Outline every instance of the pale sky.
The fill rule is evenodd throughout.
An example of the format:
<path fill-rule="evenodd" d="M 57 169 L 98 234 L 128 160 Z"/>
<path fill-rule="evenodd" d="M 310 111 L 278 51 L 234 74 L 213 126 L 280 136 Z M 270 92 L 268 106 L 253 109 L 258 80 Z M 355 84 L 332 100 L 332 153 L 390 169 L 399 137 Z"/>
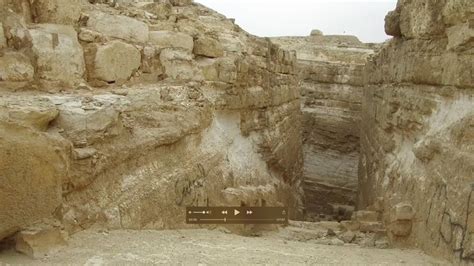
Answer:
<path fill-rule="evenodd" d="M 277 36 L 307 36 L 312 29 L 320 29 L 325 35 L 338 34 L 356 35 L 363 42 L 382 42 L 390 37 L 384 33 L 384 18 L 387 12 L 395 9 L 397 0 L 194 0 L 215 10 L 229 18 L 235 18 L 238 25 L 251 34 L 268 37 Z"/>

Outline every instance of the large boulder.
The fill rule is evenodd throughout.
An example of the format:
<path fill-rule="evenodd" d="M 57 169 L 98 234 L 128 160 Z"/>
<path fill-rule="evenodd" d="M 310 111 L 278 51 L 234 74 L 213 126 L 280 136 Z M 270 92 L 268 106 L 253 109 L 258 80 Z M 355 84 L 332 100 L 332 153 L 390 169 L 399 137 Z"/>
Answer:
<path fill-rule="evenodd" d="M 40 223 L 30 227 L 20 232 L 15 236 L 15 240 L 16 244 L 15 248 L 17 251 L 25 254 L 32 258 L 40 258 L 48 255 L 48 253 L 56 251 L 67 244 L 66 240 L 65 238 L 67 234 L 61 231 L 59 224 L 55 226 L 45 223 Z"/>
<path fill-rule="evenodd" d="M 160 49 L 171 48 L 178 48 L 183 49 L 190 52 L 193 51 L 194 43 L 193 38 L 189 35 L 183 33 L 168 31 L 153 31 L 149 33 L 150 38 L 150 42 Z"/>
<path fill-rule="evenodd" d="M 194 51 L 193 49 L 194 54 L 213 58 L 220 57 L 224 56 L 224 51 L 222 45 L 217 40 L 207 37 L 198 37 L 194 43 Z"/>
<path fill-rule="evenodd" d="M 87 22 L 87 27 L 91 29 L 101 33 L 109 37 L 121 39 L 128 41 L 135 42 L 139 42 L 143 43 L 148 41 L 149 33 L 148 26 L 144 23 L 135 19 L 129 17 L 118 15 L 111 15 L 98 11 L 94 11 L 89 14 L 89 18 Z"/>
<path fill-rule="evenodd" d="M 132 45 L 119 41 L 113 41 L 98 47 L 93 64 L 93 77 L 107 82 L 124 81 L 128 80 L 131 76 L 141 65 L 141 52 Z"/>
<path fill-rule="evenodd" d="M 72 25 L 79 21 L 81 9 L 81 0 L 36 0 L 32 2 L 32 8 L 35 15 L 34 17 L 36 23 L 45 23 L 68 24 Z"/>
<path fill-rule="evenodd" d="M 40 219 L 51 217 L 56 209 L 60 206 L 62 199 L 61 184 L 63 178 L 67 171 L 64 156 L 65 152 L 60 143 L 44 134 L 26 127 L 0 119 L 0 169 L 1 182 L 0 189 L 0 239 L 8 236 Z"/>
<path fill-rule="evenodd" d="M 32 37 L 33 47 L 33 52 L 37 59 L 37 69 L 39 78 L 51 81 L 60 81 L 70 85 L 75 83 L 79 80 L 82 80 L 85 70 L 84 56 L 82 47 L 79 43 L 77 37 L 77 33 L 72 26 L 59 25 L 55 24 L 37 24 L 29 31 Z"/>
<path fill-rule="evenodd" d="M 34 74 L 34 68 L 29 58 L 23 54 L 18 52 L 7 52 L 0 56 L 0 81 L 32 81 Z"/>

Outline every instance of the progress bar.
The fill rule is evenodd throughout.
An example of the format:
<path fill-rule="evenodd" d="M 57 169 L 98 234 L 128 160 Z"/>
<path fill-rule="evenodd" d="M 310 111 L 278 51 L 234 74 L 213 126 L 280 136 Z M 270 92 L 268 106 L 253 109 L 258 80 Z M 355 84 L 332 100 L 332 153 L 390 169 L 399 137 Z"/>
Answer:
<path fill-rule="evenodd" d="M 288 224 L 288 207 L 186 207 L 186 223 L 189 224 Z"/>

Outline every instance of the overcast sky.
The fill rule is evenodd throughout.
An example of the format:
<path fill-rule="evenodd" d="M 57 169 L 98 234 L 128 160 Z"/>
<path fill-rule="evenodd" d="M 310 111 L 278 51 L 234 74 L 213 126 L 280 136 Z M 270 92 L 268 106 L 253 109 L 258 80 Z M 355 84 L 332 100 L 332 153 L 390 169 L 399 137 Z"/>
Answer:
<path fill-rule="evenodd" d="M 325 34 L 342 34 L 355 35 L 365 42 L 382 42 L 390 37 L 384 34 L 384 18 L 387 12 L 395 9 L 397 0 L 194 0 L 225 15 L 230 18 L 235 18 L 237 23 L 245 30 L 252 34 L 260 36 L 307 36 L 312 29 L 320 29 Z"/>

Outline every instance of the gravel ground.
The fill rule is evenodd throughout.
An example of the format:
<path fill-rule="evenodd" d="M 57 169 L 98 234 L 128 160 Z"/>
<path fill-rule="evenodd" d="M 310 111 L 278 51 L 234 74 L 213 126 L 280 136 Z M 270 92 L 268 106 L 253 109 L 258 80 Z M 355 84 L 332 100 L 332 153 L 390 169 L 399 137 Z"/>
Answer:
<path fill-rule="evenodd" d="M 313 265 L 317 264 L 374 265 L 448 265 L 448 263 L 428 256 L 418 251 L 410 250 L 364 248 L 354 245 L 332 246 L 284 239 L 277 233 L 272 233 L 259 237 L 246 237 L 230 234 L 217 230 L 196 230 L 142 231 L 122 230 L 106 232 L 94 230 L 88 230 L 75 234 L 69 241 L 68 246 L 48 256 L 37 260 L 33 260 L 12 250 L 8 250 L 0 252 L 0 265 L 4 263 L 8 264 L 61 265 L 69 264 L 90 265 L 158 264 L 175 265 L 253 265 L 257 264 L 274 265 Z"/>

